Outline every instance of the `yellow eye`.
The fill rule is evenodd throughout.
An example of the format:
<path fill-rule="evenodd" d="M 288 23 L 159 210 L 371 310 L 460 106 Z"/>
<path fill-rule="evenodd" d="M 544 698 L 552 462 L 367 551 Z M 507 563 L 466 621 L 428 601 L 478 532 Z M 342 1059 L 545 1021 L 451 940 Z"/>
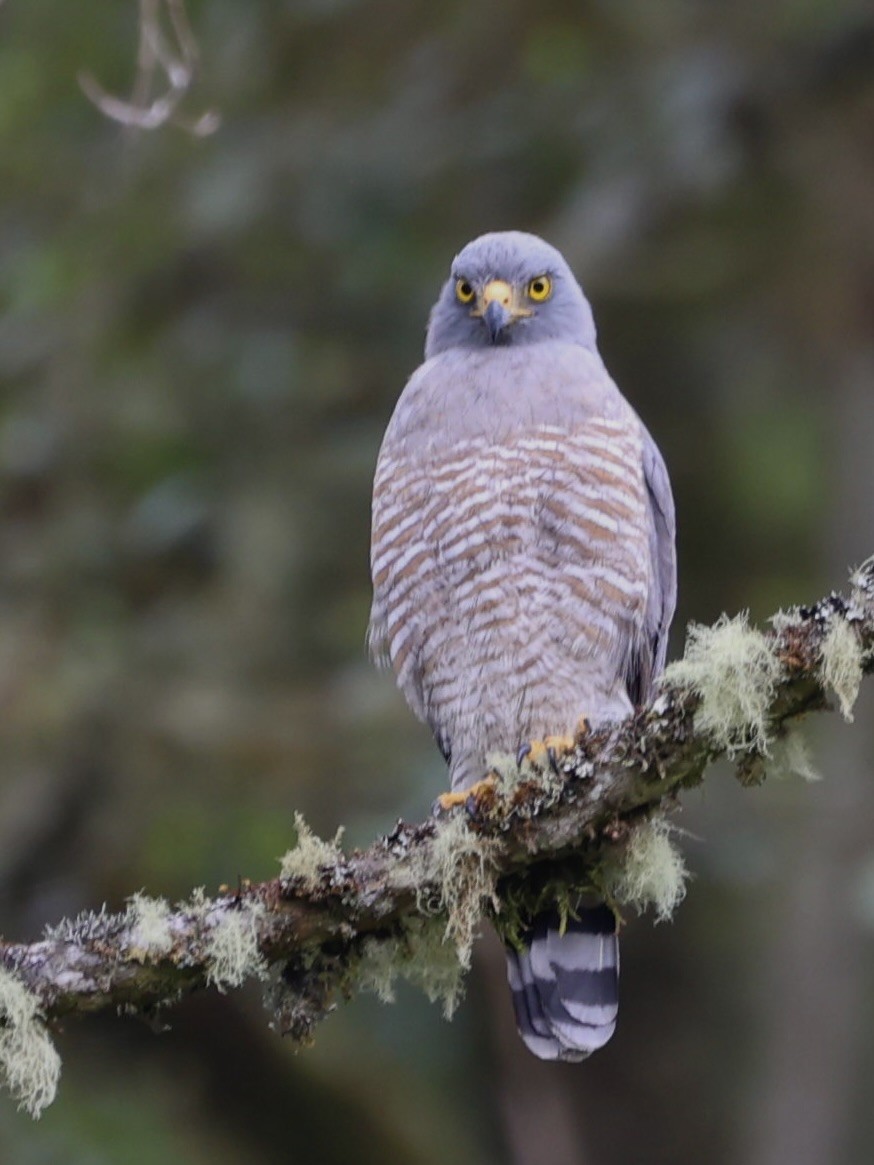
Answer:
<path fill-rule="evenodd" d="M 542 275 L 530 281 L 527 287 L 527 294 L 530 299 L 536 302 L 542 302 L 548 299 L 552 291 L 552 280 L 546 275 Z"/>
<path fill-rule="evenodd" d="M 472 302 L 475 296 L 474 288 L 468 280 L 461 278 L 456 281 L 455 288 L 456 297 L 462 304 L 468 304 Z"/>

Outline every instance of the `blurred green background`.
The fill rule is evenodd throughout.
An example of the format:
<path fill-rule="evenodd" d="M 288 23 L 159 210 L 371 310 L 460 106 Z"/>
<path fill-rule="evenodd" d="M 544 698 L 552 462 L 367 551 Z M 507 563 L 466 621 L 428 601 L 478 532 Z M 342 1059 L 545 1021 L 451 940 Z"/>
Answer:
<path fill-rule="evenodd" d="M 436 749 L 365 655 L 370 483 L 381 434 L 405 378 L 420 359 L 426 313 L 457 249 L 480 231 L 514 227 L 540 232 L 564 251 L 593 300 L 604 360 L 657 437 L 672 473 L 679 514 L 680 604 L 672 652 L 681 650 L 684 624 L 749 607 L 755 619 L 844 583 L 847 569 L 874 551 L 874 19 L 869 5 L 848 0 L 497 2 L 394 0 L 199 0 L 190 10 L 203 65 L 184 112 L 221 111 L 221 130 L 202 141 L 174 127 L 143 135 L 101 117 L 76 85 L 80 70 L 121 94 L 133 80 L 138 20 L 134 0 L 5 0 L 0 20 L 0 926 L 9 938 L 37 937 L 43 923 L 140 889 L 174 898 L 200 885 L 275 875 L 297 808 L 323 833 L 345 822 L 352 844 L 425 811 L 445 778 Z M 186 1000 L 163 1035 L 110 1016 L 69 1023 L 58 1039 L 65 1063 L 59 1099 L 36 1126 L 0 1097 L 0 1160 L 22 1165 L 332 1162 L 717 1165 L 848 1165 L 874 1158 L 874 703 L 867 692 L 852 727 L 829 723 L 812 738 L 822 784 L 774 783 L 748 794 L 717 771 L 677 818 L 695 880 L 673 926 L 634 920 L 624 933 L 622 1021 L 609 1048 L 580 1067 L 540 1065 L 515 1040 L 499 953 L 484 940 L 463 1006 L 451 1025 L 412 990 L 393 1009 L 359 998 L 323 1024 L 313 1049 L 297 1054 L 270 1031 L 256 992 Z"/>

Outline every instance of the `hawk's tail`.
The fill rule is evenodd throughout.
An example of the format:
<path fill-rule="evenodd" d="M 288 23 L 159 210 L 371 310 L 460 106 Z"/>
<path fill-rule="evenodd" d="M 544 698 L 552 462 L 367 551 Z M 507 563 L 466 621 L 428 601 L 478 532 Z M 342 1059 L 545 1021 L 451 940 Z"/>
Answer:
<path fill-rule="evenodd" d="M 604 904 L 579 911 L 579 918 L 569 918 L 562 933 L 558 912 L 552 911 L 537 915 L 530 930 L 524 937 L 524 950 L 507 947 L 508 974 L 519 1032 L 528 1048 L 541 1059 L 571 1061 L 583 1059 L 606 1044 L 615 1030 L 618 1007 L 619 952 L 615 918 L 611 910 Z"/>

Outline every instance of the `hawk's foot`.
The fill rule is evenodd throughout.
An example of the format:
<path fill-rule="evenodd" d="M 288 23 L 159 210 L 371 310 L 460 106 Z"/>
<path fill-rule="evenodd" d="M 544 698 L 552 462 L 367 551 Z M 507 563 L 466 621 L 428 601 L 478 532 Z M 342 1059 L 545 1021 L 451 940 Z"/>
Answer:
<path fill-rule="evenodd" d="M 466 789 L 440 794 L 435 803 L 441 811 L 447 811 L 459 805 L 467 804 L 471 797 L 476 801 L 497 789 L 498 777 L 495 773 L 489 773 L 485 778 Z"/>
<path fill-rule="evenodd" d="M 547 767 L 557 771 L 558 762 L 574 750 L 579 739 L 588 734 L 590 729 L 589 722 L 584 716 L 578 722 L 575 735 L 551 735 L 529 741 L 522 745 L 517 754 L 517 763 L 520 767 L 524 760 L 541 769 Z"/>

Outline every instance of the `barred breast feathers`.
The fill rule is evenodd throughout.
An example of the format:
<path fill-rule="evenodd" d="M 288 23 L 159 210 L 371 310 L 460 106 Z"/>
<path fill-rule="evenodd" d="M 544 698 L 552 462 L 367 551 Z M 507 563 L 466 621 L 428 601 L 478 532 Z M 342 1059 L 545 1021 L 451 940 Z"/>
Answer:
<path fill-rule="evenodd" d="M 544 344 L 547 372 L 519 371 L 513 350 L 490 352 L 479 368 L 468 352 L 458 371 L 451 351 L 426 363 L 414 375 L 398 403 L 380 452 L 375 481 L 371 559 L 374 593 L 368 639 L 373 657 L 390 663 L 413 712 L 431 725 L 447 754 L 454 738 L 495 737 L 508 749 L 537 712 L 548 731 L 564 731 L 587 690 L 604 715 L 622 715 L 628 707 L 624 676 L 636 666 L 628 660 L 643 639 L 651 566 L 645 553 L 647 513 L 642 464 L 642 426 L 595 356 L 570 345 Z"/>
<path fill-rule="evenodd" d="M 381 458 L 374 515 L 372 566 L 375 599 L 371 627 L 371 647 L 390 659 L 403 689 L 421 717 L 432 702 L 421 689 L 426 679 L 445 689 L 450 680 L 433 665 L 436 654 L 464 669 L 464 644 L 476 640 L 480 662 L 488 659 L 489 643 L 517 648 L 516 664 L 525 672 L 550 645 L 566 657 L 593 656 L 599 648 L 610 654 L 620 626 L 642 624 L 648 579 L 634 544 L 644 539 L 645 507 L 637 433 L 615 421 L 593 420 L 574 435 L 550 426 L 522 433 L 508 444 L 494 445 L 482 438 L 460 442 L 453 451 L 420 460 L 409 455 Z"/>

